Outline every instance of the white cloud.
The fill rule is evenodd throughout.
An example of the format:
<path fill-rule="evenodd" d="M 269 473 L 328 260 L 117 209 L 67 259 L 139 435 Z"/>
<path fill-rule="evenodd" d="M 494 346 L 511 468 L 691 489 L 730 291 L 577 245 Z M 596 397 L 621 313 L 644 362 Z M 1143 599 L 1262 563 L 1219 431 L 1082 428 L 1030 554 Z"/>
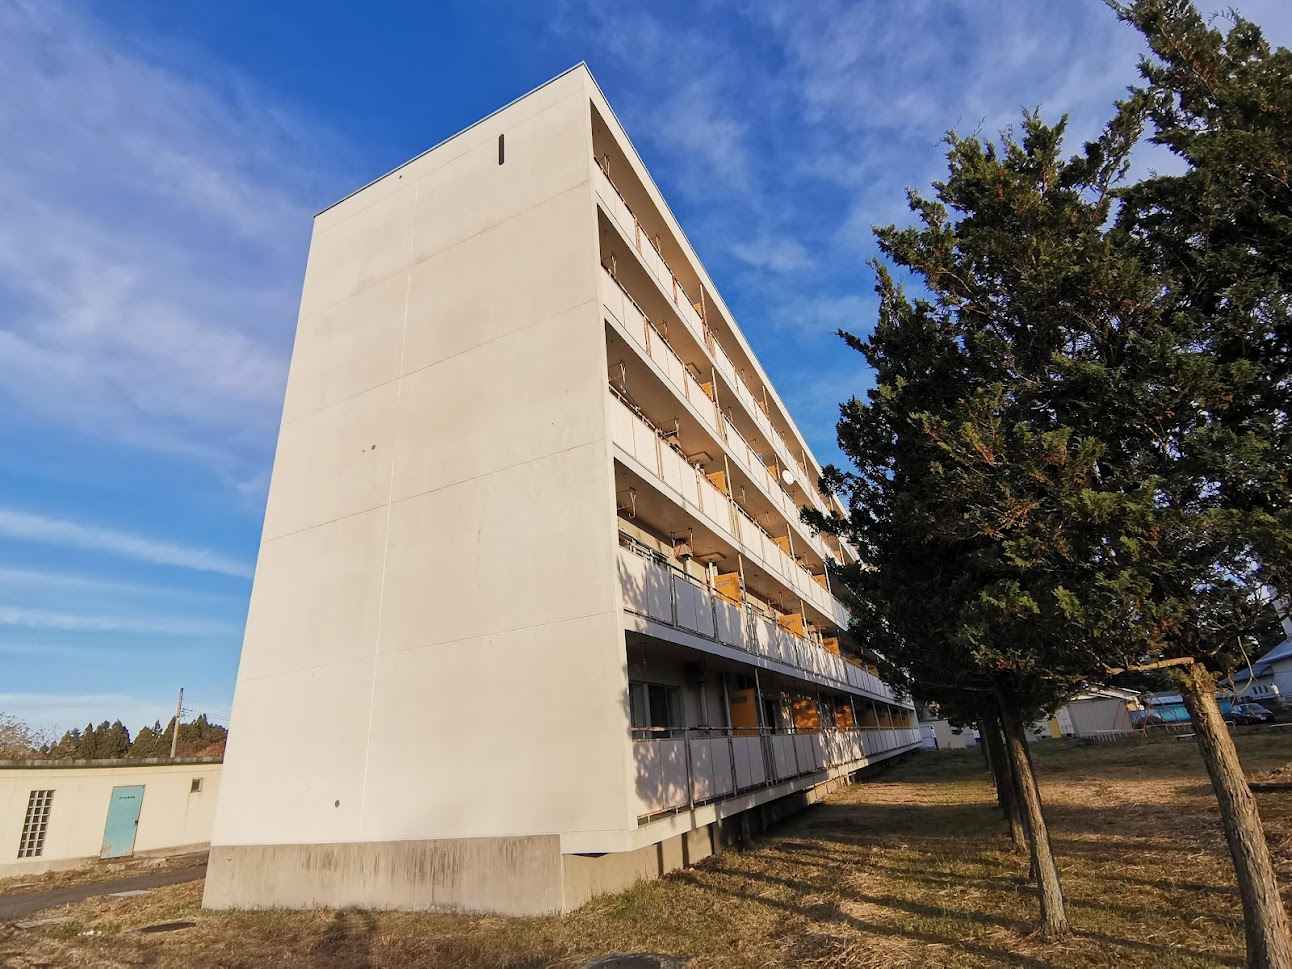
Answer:
<path fill-rule="evenodd" d="M 811 262 L 806 247 L 791 238 L 775 238 L 763 237 L 747 241 L 733 240 L 729 245 L 729 250 L 738 258 L 752 266 L 777 272 L 787 272 L 806 268 Z"/>
<path fill-rule="evenodd" d="M 191 80 L 154 53 L 129 46 L 84 11 L 53 0 L 20 0 L 0 6 L 0 140 L 6 147 L 0 176 L 0 399 L 10 411 L 137 447 L 181 454 L 210 464 L 231 481 L 253 476 L 267 460 L 279 407 L 310 219 L 310 187 L 318 184 L 307 127 L 225 72 L 216 86 Z"/>
<path fill-rule="evenodd" d="M 4 590 L 11 598 L 16 592 L 29 599 L 38 594 L 75 594 L 76 601 L 83 604 L 89 598 L 106 602 L 120 602 L 124 600 L 159 599 L 174 602 L 217 604 L 226 606 L 232 604 L 246 605 L 243 593 L 225 593 L 194 589 L 115 580 L 71 572 L 0 566 L 0 590 Z"/>
<path fill-rule="evenodd" d="M 53 741 L 62 731 L 87 724 L 120 719 L 132 732 L 143 726 L 159 721 L 166 723 L 174 713 L 175 698 L 144 697 L 120 693 L 90 693 L 0 692 L 0 711 L 15 717 L 38 729 L 54 733 Z"/>
<path fill-rule="evenodd" d="M 236 633 L 238 629 L 228 624 L 184 617 L 92 615 L 5 605 L 0 605 L 0 626 L 11 626 L 81 632 L 127 632 L 195 636 L 204 636 Z"/>
<path fill-rule="evenodd" d="M 839 328 L 855 333 L 868 331 L 876 319 L 876 300 L 853 294 L 846 294 L 841 296 L 812 298 L 785 305 L 773 317 L 780 324 L 808 332 L 834 334 Z"/>
<path fill-rule="evenodd" d="M 239 577 L 251 577 L 253 569 L 245 563 L 208 550 L 158 541 L 126 532 L 0 508 L 0 536 L 41 544 L 91 550 L 140 561 Z"/>

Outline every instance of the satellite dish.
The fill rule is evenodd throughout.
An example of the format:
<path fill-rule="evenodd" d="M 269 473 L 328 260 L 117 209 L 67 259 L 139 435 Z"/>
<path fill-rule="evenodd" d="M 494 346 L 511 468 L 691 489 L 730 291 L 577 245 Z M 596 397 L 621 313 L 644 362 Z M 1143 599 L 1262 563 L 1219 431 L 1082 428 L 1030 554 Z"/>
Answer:
<path fill-rule="evenodd" d="M 782 470 L 781 475 L 783 481 L 786 486 L 789 487 L 794 485 L 796 480 L 793 474 L 787 468 Z"/>

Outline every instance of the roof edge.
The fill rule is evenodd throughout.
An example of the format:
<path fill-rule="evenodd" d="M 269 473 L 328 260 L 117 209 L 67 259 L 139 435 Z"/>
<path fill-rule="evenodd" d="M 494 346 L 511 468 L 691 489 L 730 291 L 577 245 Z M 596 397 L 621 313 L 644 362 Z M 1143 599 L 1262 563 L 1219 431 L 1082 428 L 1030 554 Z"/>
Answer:
<path fill-rule="evenodd" d="M 498 108 L 464 128 L 448 136 L 409 159 L 317 211 L 313 217 L 316 218 L 389 176 L 413 163 L 457 137 L 486 122 L 496 115 L 547 86 L 582 68 L 592 76 L 586 62 L 582 60 L 568 69 L 542 83 Z"/>

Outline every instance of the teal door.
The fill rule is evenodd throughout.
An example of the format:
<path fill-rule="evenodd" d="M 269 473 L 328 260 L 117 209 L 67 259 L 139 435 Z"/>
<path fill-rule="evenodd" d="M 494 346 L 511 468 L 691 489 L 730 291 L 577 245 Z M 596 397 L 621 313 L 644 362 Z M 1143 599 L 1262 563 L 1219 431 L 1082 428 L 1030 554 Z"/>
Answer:
<path fill-rule="evenodd" d="M 110 801 L 101 852 L 101 858 L 112 858 L 128 856 L 133 853 L 140 813 L 145 786 L 136 786 L 114 787 Z"/>

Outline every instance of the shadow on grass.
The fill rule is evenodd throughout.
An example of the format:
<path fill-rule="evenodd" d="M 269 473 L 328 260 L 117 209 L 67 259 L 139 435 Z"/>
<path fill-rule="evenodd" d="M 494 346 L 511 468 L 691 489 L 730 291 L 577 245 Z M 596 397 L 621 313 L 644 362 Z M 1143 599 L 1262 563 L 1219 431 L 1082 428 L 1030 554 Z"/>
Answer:
<path fill-rule="evenodd" d="M 860 933 L 946 946 L 971 954 L 996 961 L 1002 964 L 1047 969 L 1050 964 L 1003 949 L 978 944 L 953 936 L 892 926 L 860 919 L 843 912 L 836 904 L 799 905 L 781 900 L 735 890 L 700 879 L 690 872 L 685 872 L 679 877 L 692 882 L 706 892 L 719 892 L 748 903 L 770 907 L 819 923 L 830 922 L 844 925 Z M 739 877 L 750 877 L 752 873 L 743 871 L 727 871 L 723 873 Z M 946 919 L 946 913 L 939 910 L 927 909 L 939 918 Z"/>
<path fill-rule="evenodd" d="M 700 887 L 821 924 L 823 933 L 799 932 L 815 944 L 843 946 L 847 941 L 826 927 L 832 922 L 866 934 L 940 946 L 1003 965 L 1048 966 L 1047 958 L 1006 941 L 996 944 L 982 940 L 983 930 L 1008 933 L 1023 941 L 1035 927 L 1020 905 L 1037 912 L 1036 889 L 1026 878 L 1027 858 L 1011 850 L 1004 821 L 993 801 L 980 758 L 961 755 L 958 763 L 908 763 L 767 831 L 754 852 L 781 866 L 770 871 L 738 861 L 709 868 L 719 879 L 684 875 Z M 1119 800 L 1112 790 L 1107 802 L 1056 799 L 1049 807 L 1060 868 L 1082 890 L 1068 896 L 1075 941 L 1093 945 L 1128 964 L 1189 964 L 1242 965 L 1241 958 L 1219 953 L 1242 939 L 1233 886 L 1176 880 L 1181 846 L 1174 841 L 1214 822 L 1200 805 Z M 904 795 L 890 785 L 933 787 L 929 802 L 884 800 Z M 1186 765 L 1152 773 L 1153 781 L 1198 775 Z M 846 911 L 853 904 L 892 914 L 875 921 Z M 1130 858 L 1161 879 L 1128 873 L 1122 865 Z M 1170 945 L 1150 941 L 1169 925 Z M 1061 964 L 1071 965 L 1071 950 L 1054 950 Z M 1110 781 L 1092 761 L 1092 780 Z M 863 884 L 848 884 L 853 873 L 862 876 Z M 873 892 L 863 876 L 876 875 Z"/>
<path fill-rule="evenodd" d="M 312 948 L 316 964 L 338 963 L 349 969 L 369 969 L 373 964 L 372 943 L 377 930 L 377 921 L 370 912 L 358 909 L 336 911 L 327 929 Z"/>

